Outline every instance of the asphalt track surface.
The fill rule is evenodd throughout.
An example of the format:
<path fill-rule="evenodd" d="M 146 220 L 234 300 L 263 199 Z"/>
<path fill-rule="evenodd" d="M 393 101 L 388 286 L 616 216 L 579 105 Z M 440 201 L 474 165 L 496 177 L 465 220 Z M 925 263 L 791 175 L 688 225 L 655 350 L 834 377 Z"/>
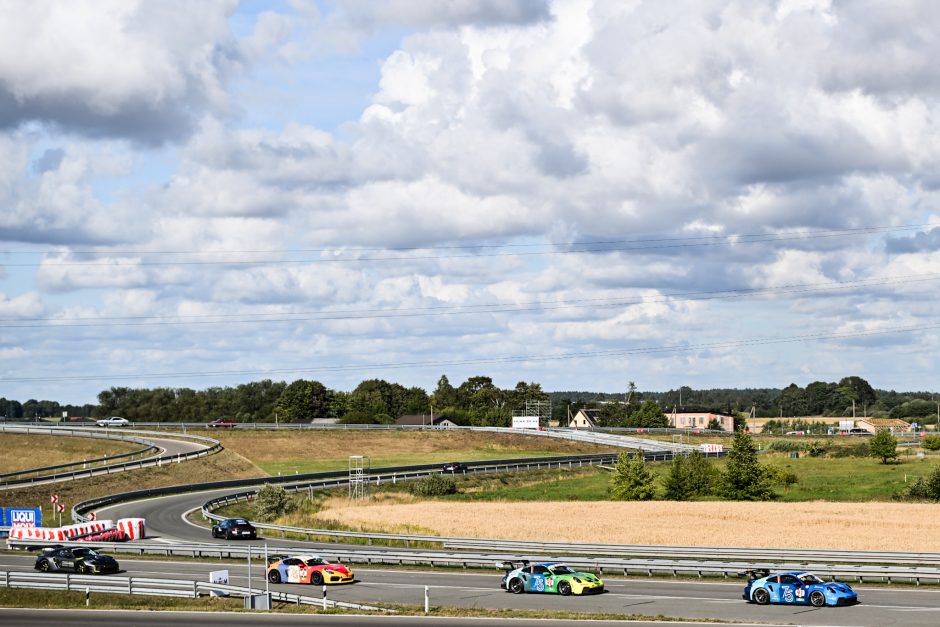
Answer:
<path fill-rule="evenodd" d="M 30 625 L 68 625 L 72 627 L 97 627 L 106 626 L 129 627 L 165 627 L 168 623 L 178 627 L 229 626 L 281 626 L 314 625 L 318 627 L 429 627 L 437 625 L 448 627 L 484 627 L 507 625 L 506 619 L 472 619 L 413 616 L 384 617 L 356 615 L 293 615 L 218 613 L 211 614 L 183 612 L 96 611 L 9 609 L 0 609 L 0 627 Z M 510 624 L 514 627 L 564 627 L 572 625 L 571 621 L 514 619 Z M 623 621 L 593 621 L 590 627 L 623 627 Z M 662 627 L 663 623 L 633 622 L 630 627 Z M 678 623 L 706 627 L 713 623 Z M 758 627 L 745 624 L 736 627 Z M 771 627 L 763 623 L 760 627 Z"/>
<path fill-rule="evenodd" d="M 425 586 L 429 586 L 430 605 L 497 609 L 501 608 L 538 609 L 593 613 L 639 614 L 649 616 L 662 615 L 690 620 L 715 619 L 733 621 L 824 626 L 883 626 L 932 627 L 940 624 L 940 590 L 933 588 L 920 589 L 868 587 L 857 588 L 862 604 L 850 607 L 818 608 L 777 605 L 759 607 L 741 600 L 743 584 L 739 582 L 606 578 L 606 594 L 584 597 L 528 594 L 514 595 L 499 589 L 501 572 L 438 570 L 440 571 L 354 568 L 357 583 L 327 587 L 329 599 L 360 603 L 389 603 L 422 606 Z M 245 586 L 248 582 L 247 562 L 236 563 L 148 560 L 133 560 L 117 554 L 123 572 L 117 575 L 207 581 L 210 570 L 228 569 L 231 584 Z M 3 554 L 0 558 L 0 570 L 31 571 L 35 559 L 33 555 Z M 296 584 L 270 584 L 270 589 L 319 597 L 322 588 Z M 252 588 L 265 587 L 262 562 L 256 558 L 252 570 Z"/>

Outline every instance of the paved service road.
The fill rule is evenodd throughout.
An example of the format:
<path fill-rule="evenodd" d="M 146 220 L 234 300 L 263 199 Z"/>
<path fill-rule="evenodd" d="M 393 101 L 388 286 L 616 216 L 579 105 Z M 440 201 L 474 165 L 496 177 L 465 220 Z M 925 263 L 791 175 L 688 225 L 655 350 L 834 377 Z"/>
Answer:
<path fill-rule="evenodd" d="M 583 597 L 562 597 L 555 595 L 513 595 L 499 589 L 500 572 L 494 568 L 493 573 L 380 569 L 363 569 L 354 567 L 358 583 L 328 587 L 328 598 L 359 603 L 423 604 L 424 586 L 429 584 L 431 606 L 539 609 L 669 616 L 690 619 L 718 619 L 749 622 L 833 626 L 880 626 L 931 627 L 940 624 L 939 592 L 935 589 L 915 589 L 863 587 L 858 589 L 862 604 L 844 608 L 819 608 L 780 606 L 757 606 L 740 599 L 742 583 L 679 581 L 667 579 L 607 579 L 608 594 Z M 221 564 L 215 561 L 201 563 L 127 559 L 117 555 L 124 572 L 119 575 L 208 581 L 208 572 L 224 568 L 230 570 L 230 583 L 245 586 L 248 580 L 246 564 Z M 28 570 L 33 566 L 33 555 L 0 554 L 0 570 Z M 270 586 L 279 591 L 319 596 L 320 588 L 302 585 L 279 584 Z M 264 588 L 263 565 L 256 558 L 252 572 L 252 587 Z"/>

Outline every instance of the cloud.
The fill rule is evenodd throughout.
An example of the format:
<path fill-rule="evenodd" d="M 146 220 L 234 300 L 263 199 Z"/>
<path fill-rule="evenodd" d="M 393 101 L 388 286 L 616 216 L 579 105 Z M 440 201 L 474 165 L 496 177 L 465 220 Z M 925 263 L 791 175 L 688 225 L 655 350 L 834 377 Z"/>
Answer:
<path fill-rule="evenodd" d="M 196 5 L 177 1 L 150 3 L 131 0 L 98 0 L 63 3 L 39 0 L 26 2 L 4 3 L 0 11 L 0 128 L 13 129 L 31 121 L 87 137 L 124 138 L 155 144 L 186 137 L 203 110 L 227 108 L 226 79 L 241 63 L 238 43 L 228 29 L 227 18 L 237 5 L 228 0 L 200 2 Z"/>

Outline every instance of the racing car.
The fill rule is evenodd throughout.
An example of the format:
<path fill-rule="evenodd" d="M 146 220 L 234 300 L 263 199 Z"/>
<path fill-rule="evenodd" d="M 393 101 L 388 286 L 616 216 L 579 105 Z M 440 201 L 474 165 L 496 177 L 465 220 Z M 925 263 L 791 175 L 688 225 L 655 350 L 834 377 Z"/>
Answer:
<path fill-rule="evenodd" d="M 564 596 L 571 595 L 598 594 L 604 592 L 604 582 L 594 574 L 576 571 L 562 563 L 543 563 L 531 564 L 527 561 L 523 560 L 518 562 L 509 561 L 497 565 L 507 571 L 501 581 L 501 587 L 510 592 L 518 594 L 525 592 L 548 593 L 556 593 Z"/>
<path fill-rule="evenodd" d="M 118 562 L 112 557 L 98 552 L 88 547 L 69 547 L 58 546 L 45 549 L 37 556 L 34 569 L 44 572 L 53 572 L 69 570 L 79 574 L 100 574 L 110 572 L 118 572 L 119 568 Z"/>
<path fill-rule="evenodd" d="M 815 607 L 849 605 L 859 603 L 857 593 L 846 583 L 834 581 L 826 582 L 811 573 L 796 571 L 772 574 L 766 569 L 747 570 L 748 582 L 744 589 L 743 597 L 746 601 L 764 605 L 771 603 L 796 604 L 811 605 Z"/>
<path fill-rule="evenodd" d="M 337 563 L 330 563 L 315 555 L 299 555 L 295 556 L 281 556 L 273 557 L 267 568 L 267 578 L 270 583 L 307 583 L 315 585 L 349 583 L 354 581 L 354 574 L 347 566 Z"/>

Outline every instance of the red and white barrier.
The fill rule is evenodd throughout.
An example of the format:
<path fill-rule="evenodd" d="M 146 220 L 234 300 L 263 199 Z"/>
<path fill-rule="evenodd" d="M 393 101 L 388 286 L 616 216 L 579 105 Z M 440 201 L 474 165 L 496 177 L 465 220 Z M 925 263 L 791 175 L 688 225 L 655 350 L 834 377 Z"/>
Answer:
<path fill-rule="evenodd" d="M 127 535 L 129 540 L 140 540 L 146 538 L 145 519 L 141 518 L 125 518 L 117 521 L 117 529 L 123 532 Z"/>
<path fill-rule="evenodd" d="M 114 541 L 137 540 L 145 538 L 145 519 L 141 518 L 118 519 L 117 523 L 111 520 L 97 520 L 55 528 L 39 527 L 13 527 L 9 533 L 9 539 L 26 540 L 34 540 L 60 543 L 72 540 L 97 541 Z"/>

